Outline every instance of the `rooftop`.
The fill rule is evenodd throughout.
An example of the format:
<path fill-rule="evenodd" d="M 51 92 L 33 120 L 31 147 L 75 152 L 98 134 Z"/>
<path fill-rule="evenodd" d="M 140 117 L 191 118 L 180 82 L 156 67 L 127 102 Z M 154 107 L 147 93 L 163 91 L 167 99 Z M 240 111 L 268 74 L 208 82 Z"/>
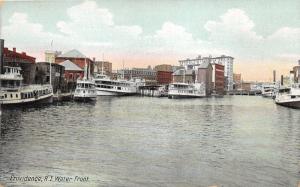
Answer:
<path fill-rule="evenodd" d="M 75 49 L 72 50 L 67 52 L 58 56 L 58 57 L 69 58 L 86 58 L 86 56 L 82 54 L 82 53 Z"/>
<path fill-rule="evenodd" d="M 71 61 L 69 60 L 68 60 L 61 62 L 60 65 L 64 66 L 66 71 L 83 71 L 83 69 L 78 66 Z"/>

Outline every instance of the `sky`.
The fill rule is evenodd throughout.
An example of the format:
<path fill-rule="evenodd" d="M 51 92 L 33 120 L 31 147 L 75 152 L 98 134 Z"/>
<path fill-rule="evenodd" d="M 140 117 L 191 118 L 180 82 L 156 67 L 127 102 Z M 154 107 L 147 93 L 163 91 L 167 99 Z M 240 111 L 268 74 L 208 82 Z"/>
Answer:
<path fill-rule="evenodd" d="M 113 69 L 122 68 L 123 60 L 126 67 L 145 67 L 149 65 L 166 64 L 179 65 L 178 60 L 210 55 L 214 56 L 227 55 L 234 57 L 234 73 L 241 73 L 244 80 L 253 81 L 271 81 L 273 69 L 277 71 L 277 75 L 287 75 L 292 67 L 296 65 L 300 57 L 300 0 L 294 0 L 201 0 L 88 0 L 50 1 L 46 0 L 32 1 L 0 1 L 0 37 L 5 39 L 5 46 L 10 48 L 16 47 L 18 51 L 24 51 L 33 56 L 39 61 L 44 61 L 44 51 L 51 49 L 66 52 L 72 49 L 77 49 L 90 58 L 94 57 L 98 60 L 107 60 L 113 62 Z"/>

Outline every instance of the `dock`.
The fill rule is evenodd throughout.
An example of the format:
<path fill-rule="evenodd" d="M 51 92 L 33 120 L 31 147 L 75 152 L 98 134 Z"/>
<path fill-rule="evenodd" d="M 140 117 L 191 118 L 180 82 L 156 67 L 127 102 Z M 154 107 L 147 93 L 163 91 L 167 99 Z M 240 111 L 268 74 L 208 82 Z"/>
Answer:
<path fill-rule="evenodd" d="M 69 93 L 57 93 L 53 95 L 53 102 L 57 102 L 70 101 L 73 99 L 73 93 L 71 92 L 67 92 Z"/>
<path fill-rule="evenodd" d="M 140 86 L 139 89 L 138 94 L 142 96 L 157 97 L 166 97 L 168 92 L 164 91 L 164 86 L 154 85 L 148 85 L 146 86 Z"/>

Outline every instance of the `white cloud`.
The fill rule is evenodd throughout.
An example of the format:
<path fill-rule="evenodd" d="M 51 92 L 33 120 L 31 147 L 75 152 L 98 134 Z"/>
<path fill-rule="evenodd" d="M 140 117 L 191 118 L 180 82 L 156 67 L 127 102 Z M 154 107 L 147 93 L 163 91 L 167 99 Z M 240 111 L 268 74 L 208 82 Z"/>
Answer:
<path fill-rule="evenodd" d="M 253 30 L 255 25 L 253 21 L 249 18 L 243 10 L 239 9 L 229 9 L 225 14 L 221 16 L 219 21 L 209 21 L 203 26 L 209 33 L 209 40 L 214 43 L 215 46 L 220 46 L 231 49 L 232 53 L 239 54 L 250 54 L 255 51 L 259 50 L 261 44 L 263 40 L 263 37 L 259 35 Z"/>
<path fill-rule="evenodd" d="M 125 53 L 132 55 L 149 55 L 154 54 L 158 56 L 170 55 L 176 59 L 184 57 L 193 57 L 199 54 L 204 55 L 218 55 L 225 54 L 245 59 L 252 57 L 263 58 L 272 57 L 281 58 L 296 57 L 300 50 L 300 28 L 282 27 L 269 36 L 263 37 L 255 32 L 255 25 L 246 12 L 240 9 L 230 9 L 217 20 L 210 20 L 203 26 L 208 33 L 209 40 L 204 40 L 197 38 L 183 26 L 170 21 L 164 22 L 160 28 L 151 34 L 145 35 L 142 28 L 138 25 L 119 25 L 114 22 L 113 15 L 108 9 L 98 7 L 97 3 L 93 1 L 85 1 L 66 10 L 68 16 L 68 20 L 60 20 L 56 22 L 57 29 L 56 33 L 46 32 L 42 24 L 36 23 L 32 23 L 27 14 L 16 12 L 9 18 L 8 25 L 3 26 L 2 32 L 4 37 L 9 43 L 30 53 L 38 54 L 43 54 L 45 49 L 49 49 L 51 40 L 54 40 L 54 45 L 56 49 L 65 51 L 74 48 L 81 50 L 87 54 L 99 54 L 107 52 L 121 56 Z"/>
<path fill-rule="evenodd" d="M 264 37 L 256 33 L 254 29 L 256 24 L 252 21 L 246 13 L 246 12 L 240 9 L 229 9 L 224 15 L 220 16 L 220 20 L 216 21 L 209 21 L 203 26 L 209 33 L 209 39 L 213 45 L 229 49 L 231 53 L 243 58 L 256 58 L 260 59 L 265 58 L 273 58 L 282 54 L 296 53 L 300 51 L 300 28 L 292 28 L 288 27 L 280 28 L 272 34 L 270 36 Z"/>

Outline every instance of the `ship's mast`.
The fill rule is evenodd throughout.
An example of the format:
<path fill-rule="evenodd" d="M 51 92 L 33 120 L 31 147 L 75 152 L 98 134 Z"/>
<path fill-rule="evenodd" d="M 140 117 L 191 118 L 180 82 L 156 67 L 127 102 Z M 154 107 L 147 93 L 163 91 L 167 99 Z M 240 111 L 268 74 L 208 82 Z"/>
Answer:
<path fill-rule="evenodd" d="M 90 67 L 90 60 L 88 63 L 88 78 L 86 79 L 90 79 L 90 75 L 91 71 L 90 69 L 91 65 Z"/>
<path fill-rule="evenodd" d="M 50 85 L 52 85 L 52 79 L 51 81 L 52 77 L 51 79 L 52 70 L 52 66 L 51 68 L 52 62 L 51 61 L 53 60 L 50 60 L 50 64 L 49 73 L 50 74 L 49 77 L 50 80 L 49 81 Z M 54 56 L 54 61 L 55 59 L 55 54 L 53 50 L 53 39 L 51 42 L 51 52 L 52 52 Z"/>
<path fill-rule="evenodd" d="M 3 72 L 4 60 L 3 54 L 4 56 L 4 50 L 3 52 L 4 48 L 4 40 L 2 39 L 0 39 L 0 74 L 4 73 Z M 0 95 L 2 95 L 2 87 L 1 83 L 2 81 L 0 78 Z M 0 117 L 2 114 L 1 101 L 0 104 Z M 1 126 L 1 122 L 0 124 Z"/>
<path fill-rule="evenodd" d="M 122 76 L 123 81 L 124 79 L 124 75 L 125 71 L 124 66 L 124 59 L 122 60 L 123 66 L 123 71 L 122 74 L 123 72 Z"/>
<path fill-rule="evenodd" d="M 104 63 L 104 53 L 102 53 L 102 57 L 101 70 L 101 74 L 104 75 L 103 67 Z"/>

